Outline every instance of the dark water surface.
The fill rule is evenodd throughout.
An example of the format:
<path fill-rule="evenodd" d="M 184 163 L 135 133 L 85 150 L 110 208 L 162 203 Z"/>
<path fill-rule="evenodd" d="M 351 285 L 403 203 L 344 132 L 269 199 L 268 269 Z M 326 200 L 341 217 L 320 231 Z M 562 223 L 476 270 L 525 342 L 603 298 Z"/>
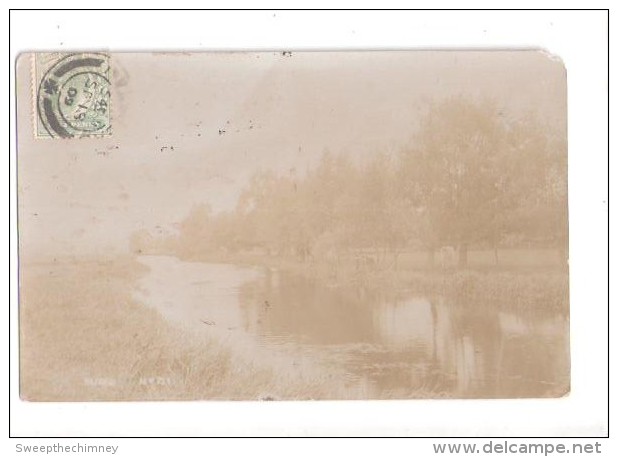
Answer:
<path fill-rule="evenodd" d="M 167 319 L 198 332 L 215 332 L 230 345 L 242 343 L 245 348 L 290 354 L 290 363 L 310 359 L 342 371 L 350 382 L 361 382 L 368 386 L 368 396 L 375 398 L 441 397 L 482 398 L 544 397 L 562 395 L 569 389 L 568 316 L 557 316 L 531 310 L 524 314 L 493 309 L 489 306 L 459 306 L 440 297 L 425 297 L 408 290 L 383 290 L 356 285 L 341 286 L 327 285 L 317 280 L 271 268 L 255 268 L 221 264 L 186 262 L 167 256 L 144 256 L 139 259 L 151 269 L 139 284 L 140 299 L 156 309 Z"/>

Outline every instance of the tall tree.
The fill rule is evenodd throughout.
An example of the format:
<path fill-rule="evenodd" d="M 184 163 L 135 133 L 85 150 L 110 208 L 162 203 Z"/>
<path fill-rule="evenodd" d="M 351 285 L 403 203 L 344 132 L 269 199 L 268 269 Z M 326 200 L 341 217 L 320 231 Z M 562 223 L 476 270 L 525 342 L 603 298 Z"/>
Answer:
<path fill-rule="evenodd" d="M 459 266 L 466 266 L 468 248 L 471 244 L 496 242 L 503 214 L 507 207 L 505 197 L 508 193 L 508 176 L 511 171 L 509 166 L 508 127 L 496 107 L 489 103 L 475 103 L 459 98 L 453 98 L 433 105 L 421 123 L 414 146 L 405 152 L 402 161 L 403 176 L 409 181 L 406 186 L 408 193 L 418 206 L 417 210 L 425 220 L 423 234 L 426 244 L 432 249 L 446 245 L 457 246 L 459 253 Z"/>

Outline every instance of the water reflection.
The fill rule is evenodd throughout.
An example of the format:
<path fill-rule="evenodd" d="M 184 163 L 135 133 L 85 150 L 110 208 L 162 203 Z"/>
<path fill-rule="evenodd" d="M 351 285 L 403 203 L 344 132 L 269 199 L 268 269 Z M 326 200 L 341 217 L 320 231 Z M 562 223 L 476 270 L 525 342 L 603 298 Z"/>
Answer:
<path fill-rule="evenodd" d="M 195 323 L 207 319 L 221 328 L 238 329 L 250 337 L 256 346 L 275 349 L 282 345 L 293 346 L 299 357 L 319 358 L 324 364 L 344 369 L 348 377 L 371 386 L 371 396 L 382 398 L 407 398 L 416 396 L 473 398 L 558 396 L 568 390 L 569 370 L 568 341 L 568 318 L 564 316 L 549 316 L 531 311 L 524 315 L 496 310 L 486 306 L 459 306 L 440 297 L 419 297 L 412 292 L 355 286 L 328 287 L 313 279 L 269 268 L 259 269 L 225 265 L 188 263 L 165 257 L 150 257 L 144 261 L 152 269 L 141 285 L 143 291 L 149 291 L 149 301 L 171 319 Z"/>

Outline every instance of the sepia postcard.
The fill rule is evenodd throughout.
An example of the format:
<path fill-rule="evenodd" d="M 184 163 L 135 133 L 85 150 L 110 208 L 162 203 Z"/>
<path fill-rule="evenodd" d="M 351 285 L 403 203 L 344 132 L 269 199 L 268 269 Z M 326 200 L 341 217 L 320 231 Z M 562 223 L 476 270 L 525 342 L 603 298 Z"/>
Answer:
<path fill-rule="evenodd" d="M 538 50 L 463 50 L 208 52 L 116 52 L 86 51 L 22 53 L 16 62 L 19 268 L 20 396 L 27 401 L 223 400 L 312 400 L 558 398 L 570 392 L 566 70 L 560 59 Z"/>

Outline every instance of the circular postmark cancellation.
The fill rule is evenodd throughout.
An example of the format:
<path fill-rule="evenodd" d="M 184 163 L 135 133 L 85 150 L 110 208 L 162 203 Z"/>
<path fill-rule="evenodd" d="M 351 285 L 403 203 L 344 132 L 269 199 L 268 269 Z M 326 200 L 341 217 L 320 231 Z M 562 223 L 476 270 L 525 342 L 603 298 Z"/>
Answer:
<path fill-rule="evenodd" d="M 37 54 L 35 64 L 37 90 L 36 95 L 36 108 L 37 114 L 36 137 L 66 138 L 100 136 L 107 136 L 111 135 L 110 112 L 110 79 L 109 54 L 88 52 L 87 53 L 53 54 Z"/>

